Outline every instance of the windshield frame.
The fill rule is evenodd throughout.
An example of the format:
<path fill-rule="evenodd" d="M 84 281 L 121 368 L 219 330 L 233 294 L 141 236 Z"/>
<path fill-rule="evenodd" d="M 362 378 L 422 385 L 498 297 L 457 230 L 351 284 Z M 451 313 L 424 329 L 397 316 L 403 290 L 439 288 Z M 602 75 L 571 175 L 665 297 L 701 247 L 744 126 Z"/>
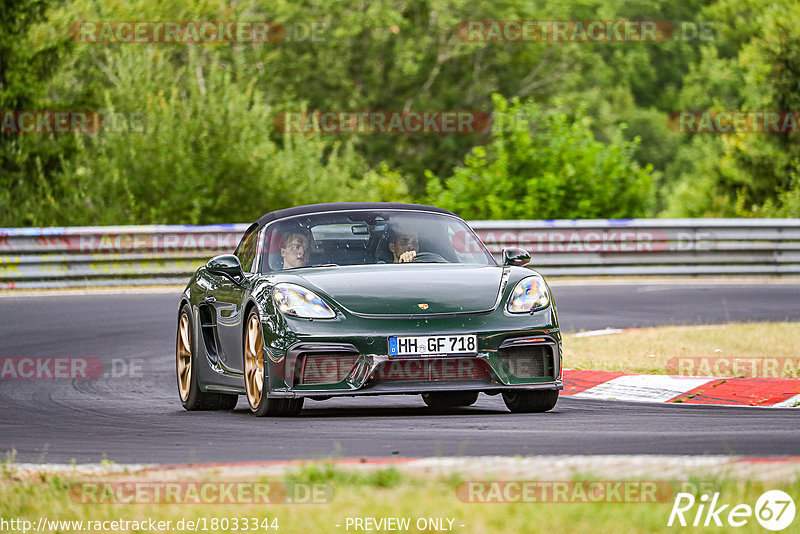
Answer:
<path fill-rule="evenodd" d="M 271 228 L 295 219 L 299 219 L 328 214 L 349 214 L 359 212 L 417 214 L 436 217 L 447 218 L 458 222 L 473 238 L 480 250 L 487 258 L 487 263 L 456 263 L 448 262 L 447 265 L 453 265 L 464 266 L 468 265 L 487 266 L 498 266 L 497 261 L 469 224 L 462 218 L 454 214 L 435 211 L 430 211 L 419 209 L 405 209 L 398 207 L 389 207 L 385 208 L 339 209 L 323 210 L 309 213 L 293 215 L 273 220 L 269 222 L 260 229 L 258 241 L 257 269 L 254 267 L 254 272 L 264 275 L 269 274 L 288 273 L 323 266 L 321 265 L 308 265 L 288 269 L 270 270 L 265 258 L 269 245 L 266 241 Z M 348 267 L 353 265 L 324 264 L 325 266 Z M 376 265 L 383 265 L 380 263 L 366 263 L 357 266 Z M 417 263 L 418 266 L 424 263 Z"/>

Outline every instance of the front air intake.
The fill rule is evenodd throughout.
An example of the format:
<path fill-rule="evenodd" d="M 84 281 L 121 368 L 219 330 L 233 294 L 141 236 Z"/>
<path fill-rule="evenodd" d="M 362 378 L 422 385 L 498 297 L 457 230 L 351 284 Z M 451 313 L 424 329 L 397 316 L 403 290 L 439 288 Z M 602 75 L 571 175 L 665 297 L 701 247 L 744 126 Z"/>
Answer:
<path fill-rule="evenodd" d="M 420 359 L 408 358 L 397 358 L 380 364 L 375 370 L 371 378 L 377 382 L 455 381 L 486 381 L 489 376 L 489 369 L 486 363 L 478 358 L 424 358 Z"/>
<path fill-rule="evenodd" d="M 544 344 L 522 344 L 499 349 L 499 354 L 502 361 L 509 370 L 512 375 L 519 378 L 542 378 L 546 377 L 550 378 L 554 377 L 554 362 L 552 346 Z"/>
<path fill-rule="evenodd" d="M 348 355 L 339 353 L 323 354 L 312 354 L 302 355 L 298 360 L 298 376 L 300 385 L 310 385 L 333 384 L 340 382 L 352 371 L 358 360 L 358 355 Z"/>

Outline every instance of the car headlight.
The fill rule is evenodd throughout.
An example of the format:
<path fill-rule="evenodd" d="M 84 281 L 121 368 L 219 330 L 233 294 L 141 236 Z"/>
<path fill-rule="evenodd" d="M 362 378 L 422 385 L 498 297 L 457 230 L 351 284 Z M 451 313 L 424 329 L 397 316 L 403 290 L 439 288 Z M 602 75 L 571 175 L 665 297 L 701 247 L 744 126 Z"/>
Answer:
<path fill-rule="evenodd" d="M 539 276 L 532 276 L 523 279 L 516 285 L 507 303 L 507 310 L 512 313 L 529 313 L 533 311 L 545 308 L 549 305 L 549 296 L 546 284 L 543 278 Z"/>
<path fill-rule="evenodd" d="M 320 297 L 310 290 L 298 285 L 287 283 L 276 284 L 273 293 L 273 299 L 277 307 L 282 313 L 293 316 L 304 318 L 325 319 L 334 318 L 336 314 Z"/>

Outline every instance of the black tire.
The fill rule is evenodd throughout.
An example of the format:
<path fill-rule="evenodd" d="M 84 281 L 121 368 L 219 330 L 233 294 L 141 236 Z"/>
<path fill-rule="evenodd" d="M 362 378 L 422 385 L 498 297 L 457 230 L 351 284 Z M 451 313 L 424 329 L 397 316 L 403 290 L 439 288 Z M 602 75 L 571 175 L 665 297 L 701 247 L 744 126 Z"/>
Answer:
<path fill-rule="evenodd" d="M 204 392 L 200 388 L 197 369 L 198 363 L 195 357 L 197 350 L 190 307 L 185 303 L 180 310 L 176 344 L 176 374 L 178 385 L 179 398 L 184 408 L 188 411 L 219 410 L 233 410 L 238 403 L 238 395 Z M 182 339 L 182 326 L 185 330 L 187 340 Z"/>
<path fill-rule="evenodd" d="M 476 402 L 480 392 L 466 391 L 460 391 L 458 392 L 435 392 L 422 394 L 422 398 L 426 405 L 432 408 L 444 408 L 463 407 L 470 406 Z"/>
<path fill-rule="evenodd" d="M 513 413 L 539 413 L 546 412 L 554 408 L 558 400 L 559 390 L 535 390 L 533 391 L 518 391 L 502 392 L 504 402 L 509 410 Z"/>
<path fill-rule="evenodd" d="M 265 396 L 254 411 L 251 406 L 251 413 L 257 417 L 296 417 L 301 413 L 304 402 L 304 398 L 290 398 L 270 399 Z"/>
<path fill-rule="evenodd" d="M 283 417 L 293 417 L 299 415 L 304 403 L 304 398 L 268 398 L 269 381 L 268 368 L 264 361 L 263 346 L 263 337 L 261 331 L 261 325 L 257 310 L 253 307 L 248 315 L 243 338 L 243 353 L 245 374 L 244 379 L 247 399 L 251 412 L 258 417 L 272 416 Z M 261 373 L 260 380 L 256 380 L 257 376 L 253 373 Z M 251 343 L 251 336 L 255 336 Z M 252 323 L 254 328 L 250 329 Z"/>

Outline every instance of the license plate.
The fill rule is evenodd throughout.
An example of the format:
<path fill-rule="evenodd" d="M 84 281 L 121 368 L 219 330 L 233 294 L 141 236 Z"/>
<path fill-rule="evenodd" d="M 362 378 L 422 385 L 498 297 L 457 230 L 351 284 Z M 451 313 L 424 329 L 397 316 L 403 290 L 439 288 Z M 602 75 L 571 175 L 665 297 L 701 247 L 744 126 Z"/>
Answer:
<path fill-rule="evenodd" d="M 437 336 L 393 337 L 389 337 L 389 356 L 434 355 L 467 354 L 477 354 L 477 335 L 442 335 Z"/>

